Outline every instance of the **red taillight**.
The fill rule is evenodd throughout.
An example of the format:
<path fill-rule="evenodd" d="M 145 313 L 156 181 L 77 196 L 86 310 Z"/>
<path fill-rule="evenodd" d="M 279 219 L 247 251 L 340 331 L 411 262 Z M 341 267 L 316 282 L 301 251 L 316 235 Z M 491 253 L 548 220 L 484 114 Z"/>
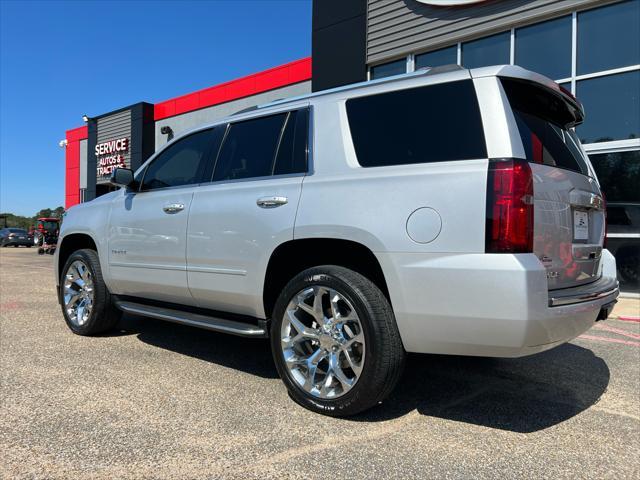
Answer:
<path fill-rule="evenodd" d="M 531 169 L 527 161 L 516 159 L 490 160 L 487 183 L 486 228 L 486 240 L 485 244 L 487 253 L 529 253 L 533 251 L 534 209 L 533 202 L 533 178 Z"/>

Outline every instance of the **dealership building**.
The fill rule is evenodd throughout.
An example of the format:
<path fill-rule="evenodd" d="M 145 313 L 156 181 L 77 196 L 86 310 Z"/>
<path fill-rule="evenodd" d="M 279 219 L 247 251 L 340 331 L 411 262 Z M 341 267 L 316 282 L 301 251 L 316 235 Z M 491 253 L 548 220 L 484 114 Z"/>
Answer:
<path fill-rule="evenodd" d="M 585 106 L 586 120 L 576 130 L 597 172 L 608 202 L 609 229 L 608 242 L 620 262 L 635 262 L 636 281 L 632 271 L 624 272 L 633 291 L 637 291 L 637 275 L 640 211 L 640 0 L 457 0 L 313 0 L 312 56 L 221 84 L 153 104 L 144 101 L 86 119 L 86 125 L 66 131 L 66 174 L 65 207 L 88 201 L 111 190 L 108 180 L 113 167 L 124 166 L 135 169 L 168 141 L 186 131 L 256 105 L 321 90 L 447 64 L 457 64 L 470 68 L 498 64 L 516 64 L 549 77 L 574 94 Z"/>

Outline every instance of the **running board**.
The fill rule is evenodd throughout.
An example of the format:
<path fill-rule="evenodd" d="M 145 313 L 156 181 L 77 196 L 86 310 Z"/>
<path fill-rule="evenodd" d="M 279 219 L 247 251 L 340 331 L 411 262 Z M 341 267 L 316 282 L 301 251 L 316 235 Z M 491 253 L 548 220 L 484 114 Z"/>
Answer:
<path fill-rule="evenodd" d="M 226 319 L 161 307 L 142 304 L 128 301 L 116 300 L 115 305 L 124 312 L 171 322 L 239 336 L 257 338 L 267 338 L 267 334 L 266 329 L 258 326 Z"/>

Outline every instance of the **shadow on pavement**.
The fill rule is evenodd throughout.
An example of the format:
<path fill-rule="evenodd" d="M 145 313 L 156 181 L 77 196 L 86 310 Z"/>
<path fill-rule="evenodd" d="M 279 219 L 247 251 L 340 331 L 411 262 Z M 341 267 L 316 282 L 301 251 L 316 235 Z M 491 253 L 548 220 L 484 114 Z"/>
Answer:
<path fill-rule="evenodd" d="M 569 419 L 595 404 L 607 388 L 611 376 L 605 361 L 594 355 L 592 351 L 573 344 L 565 344 L 550 351 L 518 359 L 500 359 L 431 355 L 410 355 L 404 375 L 397 388 L 383 405 L 357 420 L 382 420 L 396 417 L 414 409 L 424 415 L 522 433 L 530 433 L 550 427 Z"/>
<path fill-rule="evenodd" d="M 499 359 L 437 355 L 410 355 L 402 378 L 395 390 L 383 404 L 349 420 L 356 421 L 382 421 L 400 417 L 415 409 L 424 415 L 516 432 L 527 433 L 545 429 L 569 419 L 596 403 L 608 386 L 610 373 L 606 363 L 589 350 L 573 344 L 566 344 L 546 352 L 518 359 Z M 178 353 L 262 377 L 274 379 L 278 377 L 271 355 L 269 342 L 263 339 L 246 339 L 155 320 L 125 316 L 119 326 L 122 334 L 135 334 L 142 342 Z"/>
<path fill-rule="evenodd" d="M 123 330 L 127 333 L 137 335 L 138 339 L 144 343 L 209 362 L 235 369 L 264 378 L 279 378 L 272 359 L 270 346 L 268 341 L 264 339 L 249 339 L 171 323 L 138 317 L 132 317 L 125 315 L 118 326 L 118 330 Z"/>

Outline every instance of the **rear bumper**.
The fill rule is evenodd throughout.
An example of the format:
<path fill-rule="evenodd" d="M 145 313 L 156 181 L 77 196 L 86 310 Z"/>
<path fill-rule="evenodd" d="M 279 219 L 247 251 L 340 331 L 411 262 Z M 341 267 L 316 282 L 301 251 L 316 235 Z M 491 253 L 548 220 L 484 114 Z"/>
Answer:
<path fill-rule="evenodd" d="M 614 257 L 606 249 L 602 254 L 600 280 L 582 287 L 548 292 L 546 270 L 534 254 L 378 254 L 379 259 L 385 274 L 398 325 L 405 349 L 410 352 L 505 357 L 518 357 L 543 351 L 568 341 L 588 330 L 601 315 L 603 309 L 610 310 L 618 295 Z"/>
<path fill-rule="evenodd" d="M 607 299 L 616 298 L 619 293 L 619 283 L 615 277 L 603 277 L 597 281 L 587 285 L 579 287 L 550 291 L 549 294 L 549 306 L 552 307 L 582 303 L 602 299 Z"/>
<path fill-rule="evenodd" d="M 27 240 L 22 239 L 20 240 L 6 240 L 3 244 L 3 245 L 10 246 L 18 245 L 19 246 L 32 246 L 34 242 Z"/>

